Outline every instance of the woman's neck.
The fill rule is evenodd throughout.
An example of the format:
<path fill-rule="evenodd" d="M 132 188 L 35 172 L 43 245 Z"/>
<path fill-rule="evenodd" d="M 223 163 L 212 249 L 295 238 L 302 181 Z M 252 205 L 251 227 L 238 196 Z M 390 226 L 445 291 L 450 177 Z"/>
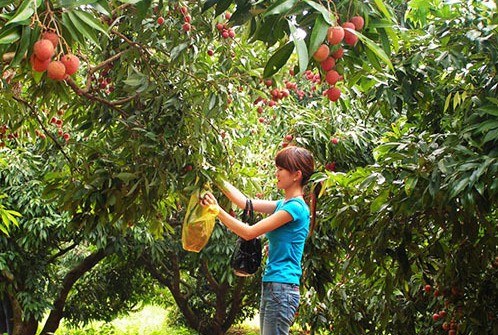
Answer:
<path fill-rule="evenodd" d="M 292 198 L 297 198 L 302 197 L 304 196 L 303 189 L 302 187 L 298 187 L 294 188 L 291 188 L 284 190 L 285 198 L 285 200 L 288 200 Z"/>

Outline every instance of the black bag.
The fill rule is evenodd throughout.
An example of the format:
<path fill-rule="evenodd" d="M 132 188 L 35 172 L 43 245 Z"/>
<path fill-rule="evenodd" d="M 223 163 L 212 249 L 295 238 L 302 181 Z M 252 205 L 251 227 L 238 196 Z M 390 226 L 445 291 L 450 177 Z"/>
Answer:
<path fill-rule="evenodd" d="M 249 240 L 245 240 L 240 237 L 237 240 L 234 252 L 231 261 L 231 266 L 236 276 L 248 276 L 252 275 L 257 271 L 261 264 L 262 254 L 262 247 L 260 237 Z M 246 206 L 244 210 L 241 218 L 243 222 L 246 222 L 250 225 L 254 224 L 254 214 L 252 201 L 248 199 L 246 202 Z"/>

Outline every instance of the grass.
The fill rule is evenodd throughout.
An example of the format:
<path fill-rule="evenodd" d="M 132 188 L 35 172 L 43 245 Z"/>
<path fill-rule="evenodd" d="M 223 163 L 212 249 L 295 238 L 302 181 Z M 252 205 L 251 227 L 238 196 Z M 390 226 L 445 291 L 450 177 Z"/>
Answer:
<path fill-rule="evenodd" d="M 147 305 L 139 311 L 130 314 L 124 317 L 116 319 L 109 323 L 99 322 L 94 322 L 82 328 L 70 328 L 62 324 L 54 335 L 146 335 L 197 335 L 197 332 L 181 326 L 172 325 L 168 309 L 159 306 L 151 305 Z M 245 323 L 232 328 L 226 335 L 259 335 L 259 326 L 257 319 L 245 321 Z"/>

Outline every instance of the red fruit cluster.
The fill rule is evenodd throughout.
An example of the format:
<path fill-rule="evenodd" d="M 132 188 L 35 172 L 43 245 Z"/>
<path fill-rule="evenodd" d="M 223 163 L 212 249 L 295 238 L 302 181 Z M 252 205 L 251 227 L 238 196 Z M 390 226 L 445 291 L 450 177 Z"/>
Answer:
<path fill-rule="evenodd" d="M 336 170 L 336 163 L 334 162 L 329 162 L 331 163 L 327 163 L 325 166 L 325 169 L 329 171 L 333 171 L 332 172 Z"/>
<path fill-rule="evenodd" d="M 58 130 L 57 131 L 59 136 L 61 136 L 67 143 L 70 139 L 70 134 L 66 132 L 64 132 L 62 128 L 63 126 L 63 120 L 58 118 L 54 116 L 54 117 L 51 118 L 50 123 L 56 126 Z"/>
<path fill-rule="evenodd" d="M 233 39 L 235 36 L 235 32 L 232 27 L 228 27 L 228 21 L 231 17 L 231 13 L 227 12 L 226 11 L 225 16 L 226 22 L 222 23 L 220 22 L 216 24 L 216 28 L 219 32 L 223 39 L 229 39 L 229 38 Z"/>
<path fill-rule="evenodd" d="M 299 100 L 303 100 L 306 96 L 312 97 L 314 92 L 316 91 L 316 85 L 319 85 L 321 83 L 321 79 L 320 74 L 314 73 L 310 70 L 306 70 L 303 75 L 304 79 L 309 80 L 307 81 L 311 82 L 310 92 L 305 92 L 305 90 L 299 88 L 296 82 L 285 79 L 283 81 L 287 90 L 290 92 L 295 92 Z M 289 73 L 293 76 L 294 75 L 294 71 L 290 69 Z"/>
<path fill-rule="evenodd" d="M 291 143 L 294 138 L 295 137 L 291 134 L 287 134 L 286 137 L 285 135 L 281 144 L 282 147 L 286 147 Z"/>
<path fill-rule="evenodd" d="M 281 88 L 273 87 L 273 81 L 270 79 L 264 79 L 264 85 L 268 88 L 270 96 L 269 100 L 260 96 L 254 101 L 254 105 L 258 106 L 256 111 L 260 114 L 263 114 L 264 111 L 263 106 L 273 107 L 277 105 L 279 101 L 290 96 L 290 92 L 288 86 L 285 88 Z M 259 122 L 264 123 L 266 120 L 262 117 L 260 117 Z"/>
<path fill-rule="evenodd" d="M 320 64 L 321 69 L 324 73 L 326 82 L 331 86 L 323 92 L 328 98 L 328 99 L 334 102 L 340 98 L 341 94 L 341 90 L 336 85 L 337 82 L 343 79 L 342 77 L 335 69 L 336 62 L 343 57 L 344 51 L 341 45 L 343 41 L 347 45 L 353 46 L 357 43 L 358 38 L 354 32 L 363 29 L 364 23 L 364 19 L 360 16 L 354 16 L 350 21 L 346 22 L 341 26 L 332 26 L 328 28 L 326 40 L 324 43 L 319 46 L 313 55 L 313 59 Z"/>
<path fill-rule="evenodd" d="M 109 73 L 112 67 L 112 65 L 108 64 L 102 71 L 97 79 L 98 87 L 101 91 L 108 95 L 114 91 L 114 85 L 112 85 L 112 79 L 109 75 Z"/>
<path fill-rule="evenodd" d="M 9 134 L 9 129 L 8 125 L 4 124 L 0 126 L 0 148 L 2 148 L 6 146 L 5 142 L 3 140 L 6 135 L 7 135 L 8 139 L 12 139 L 14 137 L 13 134 Z"/>
<path fill-rule="evenodd" d="M 192 29 L 191 22 L 192 19 L 190 15 L 189 16 L 189 11 L 187 7 L 183 6 L 181 7 L 176 7 L 177 9 L 183 17 L 183 20 L 182 29 L 184 32 L 188 32 Z M 165 22 L 164 18 L 162 16 L 158 17 L 157 22 L 160 26 L 161 25 Z"/>
<path fill-rule="evenodd" d="M 42 38 L 33 44 L 33 52 L 30 58 L 30 62 L 34 71 L 39 72 L 43 72 L 47 71 L 47 76 L 51 79 L 59 81 L 67 78 L 65 77 L 72 75 L 77 72 L 80 62 L 78 57 L 69 53 L 61 57 L 61 60 L 52 60 L 52 59 L 59 44 L 59 36 L 52 32 L 44 32 L 41 37 Z"/>
<path fill-rule="evenodd" d="M 457 320 L 463 316 L 463 305 L 461 301 L 462 295 L 460 289 L 456 286 L 452 286 L 451 288 L 435 289 L 432 295 L 436 300 L 436 304 L 441 306 L 442 309 L 432 314 L 432 319 L 436 327 L 442 327 L 446 335 L 456 335 L 461 326 Z M 426 294 L 430 294 L 433 289 L 431 285 L 427 284 L 423 287 L 423 292 Z"/>

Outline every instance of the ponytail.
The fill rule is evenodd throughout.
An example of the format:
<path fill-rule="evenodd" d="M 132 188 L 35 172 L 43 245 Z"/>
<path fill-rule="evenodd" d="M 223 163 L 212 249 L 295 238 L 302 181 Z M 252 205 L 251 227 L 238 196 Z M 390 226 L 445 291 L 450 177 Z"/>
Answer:
<path fill-rule="evenodd" d="M 314 185 L 310 191 L 309 199 L 310 215 L 310 220 L 309 235 L 310 237 L 313 232 L 316 224 L 316 208 L 317 200 L 322 188 L 322 183 L 318 183 L 314 184 Z"/>

